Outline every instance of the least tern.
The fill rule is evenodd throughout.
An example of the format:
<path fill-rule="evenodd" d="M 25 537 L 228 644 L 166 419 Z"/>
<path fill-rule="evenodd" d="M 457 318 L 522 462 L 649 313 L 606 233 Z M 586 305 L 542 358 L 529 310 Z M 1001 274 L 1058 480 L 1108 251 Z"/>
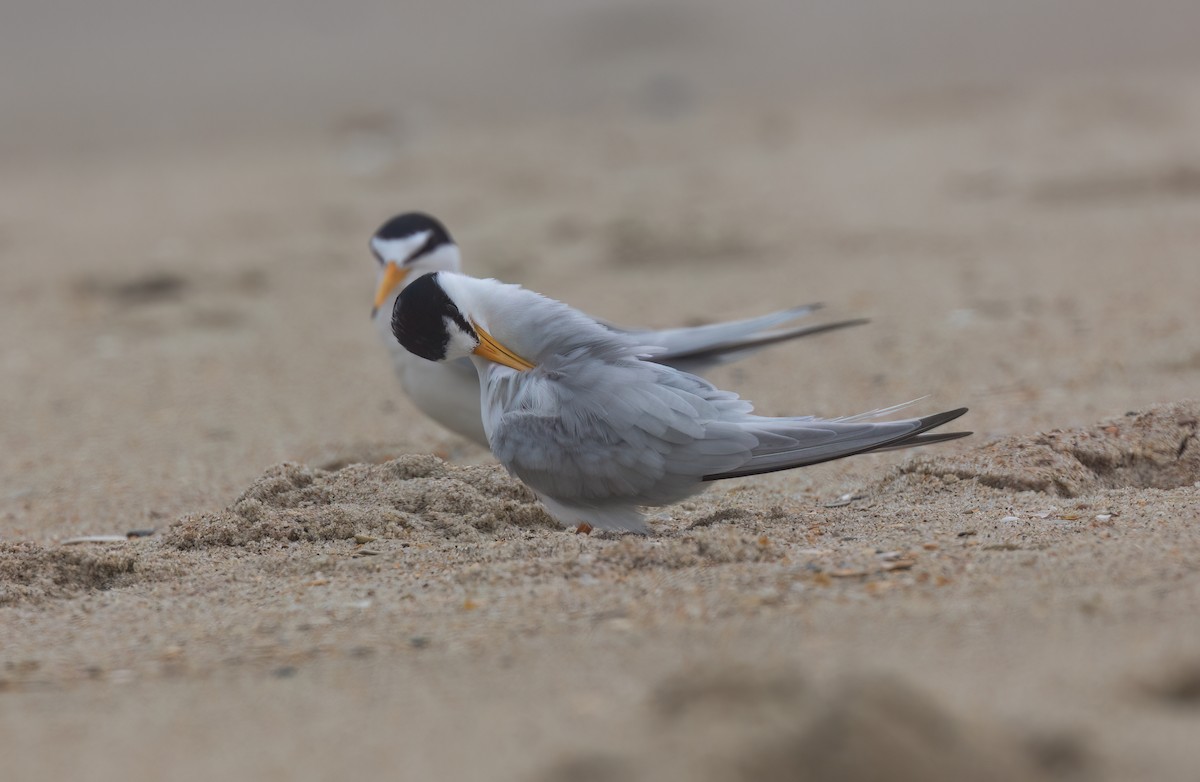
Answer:
<path fill-rule="evenodd" d="M 428 215 L 414 212 L 398 215 L 380 226 L 369 242 L 380 268 L 372 319 L 388 350 L 403 388 L 418 409 L 448 429 L 488 447 L 480 417 L 478 378 L 467 360 L 438 363 L 427 361 L 401 348 L 392 334 L 390 322 L 395 300 L 406 284 L 426 273 L 441 271 L 460 272 L 461 264 L 460 250 L 442 223 Z M 701 372 L 720 364 L 740 359 L 759 349 L 784 341 L 868 322 L 858 319 L 791 328 L 779 328 L 814 311 L 819 305 L 804 305 L 750 319 L 693 327 L 660 330 L 627 329 L 597 320 L 605 328 L 663 348 L 650 359 L 689 372 Z"/>
<path fill-rule="evenodd" d="M 395 337 L 404 348 L 425 360 L 442 362 L 470 359 L 480 380 L 482 421 L 493 453 L 508 471 L 532 489 L 553 517 L 566 526 L 645 532 L 647 528 L 639 507 L 667 505 L 702 491 L 710 481 L 791 469 L 871 451 L 929 444 L 967 436 L 966 432 L 923 434 L 964 414 L 966 407 L 922 418 L 875 422 L 869 420 L 896 408 L 831 420 L 808 417 L 773 418 L 753 415 L 751 404 L 697 376 L 643 358 L 659 350 L 637 336 L 611 331 L 580 311 L 519 286 L 440 271 L 415 279 L 396 299 L 390 323 Z"/>

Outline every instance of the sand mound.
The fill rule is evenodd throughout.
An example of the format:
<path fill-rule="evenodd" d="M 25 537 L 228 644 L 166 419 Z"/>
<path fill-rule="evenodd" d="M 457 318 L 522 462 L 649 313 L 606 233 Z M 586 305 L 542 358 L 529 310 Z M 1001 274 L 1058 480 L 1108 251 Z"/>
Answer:
<path fill-rule="evenodd" d="M 556 566 L 578 576 L 580 553 L 556 522 L 547 515 L 529 491 L 497 465 L 457 467 L 431 455 L 413 455 L 377 465 L 356 464 L 337 471 L 327 471 L 287 462 L 270 468 L 224 511 L 186 516 L 174 523 L 162 536 L 162 545 L 179 549 L 251 545 L 261 541 L 319 541 L 350 540 L 364 536 L 416 544 L 437 554 L 445 566 L 452 549 L 461 554 L 463 541 L 486 536 L 503 541 L 502 549 L 489 549 L 500 561 L 488 571 L 494 576 L 540 573 Z M 593 552 L 587 559 L 589 572 L 626 571 L 645 568 L 669 570 L 697 566 L 778 559 L 782 552 L 758 531 L 733 529 L 716 521 L 756 518 L 740 511 L 704 514 L 682 511 L 684 518 L 698 518 L 691 528 L 650 537 L 598 533 L 592 536 Z M 529 551 L 518 535 L 502 534 L 505 528 L 554 531 L 554 547 Z"/>
<path fill-rule="evenodd" d="M 787 671 L 721 671 L 670 678 L 655 690 L 645 715 L 647 744 L 637 755 L 626 757 L 594 755 L 565 759 L 543 778 L 550 780 L 752 780 L 759 782 L 806 780 L 1007 780 L 1040 778 L 1043 754 L 1002 731 L 952 714 L 927 696 L 890 676 L 856 675 L 820 689 Z"/>
<path fill-rule="evenodd" d="M 393 537 L 413 531 L 422 531 L 446 538 L 507 526 L 560 528 L 536 503 L 532 494 L 497 466 L 454 467 L 431 455 L 405 456 L 379 465 L 357 464 L 332 472 L 287 462 L 271 467 L 224 512 L 184 516 L 164 534 L 165 544 L 179 548 L 240 545 L 261 540 L 311 541 L 348 539 L 360 535 Z"/>
<path fill-rule="evenodd" d="M 137 557 L 126 549 L 118 551 L 70 548 L 50 548 L 27 542 L 0 542 L 0 606 L 49 598 L 69 597 L 84 591 L 103 590 L 132 583 L 137 566 Z"/>
<path fill-rule="evenodd" d="M 1027 436 L 1008 437 L 958 455 L 921 455 L 901 468 L 901 475 L 923 475 L 973 480 L 985 486 L 1014 491 L 1031 490 L 1070 498 L 1109 489 L 1176 488 L 1200 483 L 1200 442 L 1196 438 L 1200 416 L 1200 401 L 1192 400 L 1156 406 L 1076 430 L 1059 430 Z"/>

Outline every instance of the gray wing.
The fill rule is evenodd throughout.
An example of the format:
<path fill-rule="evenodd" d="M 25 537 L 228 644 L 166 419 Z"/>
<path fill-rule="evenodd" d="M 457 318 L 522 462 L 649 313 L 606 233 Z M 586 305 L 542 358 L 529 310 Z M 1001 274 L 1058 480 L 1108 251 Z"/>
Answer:
<path fill-rule="evenodd" d="M 598 320 L 603 325 L 610 330 L 621 334 L 634 337 L 647 344 L 655 344 L 670 349 L 687 349 L 704 344 L 709 344 L 741 338 L 776 327 L 808 315 L 823 307 L 818 302 L 794 307 L 750 318 L 696 326 L 667 329 L 629 328 Z M 651 343 L 645 338 L 655 336 L 661 341 Z"/>
<path fill-rule="evenodd" d="M 685 372 L 695 373 L 704 371 L 715 366 L 739 360 L 762 348 L 782 342 L 848 327 L 868 323 L 864 318 L 782 329 L 777 327 L 810 314 L 820 308 L 821 304 L 807 304 L 751 318 L 699 326 L 657 330 L 621 327 L 604 321 L 597 321 L 612 331 L 637 338 L 642 344 L 658 346 L 664 350 L 649 357 L 652 361 L 668 365 Z"/>
<path fill-rule="evenodd" d="M 674 502 L 699 491 L 703 481 L 751 475 L 813 464 L 882 448 L 926 444 L 949 436 L 921 434 L 965 413 L 965 408 L 925 418 L 887 422 L 827 421 L 811 418 L 768 418 L 752 415 L 750 404 L 696 376 L 647 363 L 627 362 L 591 365 L 576 374 L 520 373 L 521 393 L 537 404 L 507 406 L 492 430 L 491 444 L 494 454 L 514 474 L 537 491 L 563 501 L 593 503 L 624 501 L 647 506 Z"/>
<path fill-rule="evenodd" d="M 590 505 L 623 502 L 638 505 L 658 505 L 673 502 L 702 490 L 701 477 L 713 472 L 735 469 L 750 458 L 759 438 L 728 420 L 746 416 L 752 407 L 732 393 L 721 391 L 700 378 L 646 362 L 631 360 L 580 367 L 570 375 L 535 370 L 519 374 L 520 389 L 491 388 L 489 394 L 513 394 L 491 429 L 492 453 L 515 475 L 537 492 L 564 502 Z"/>
<path fill-rule="evenodd" d="M 650 360 L 690 373 L 701 373 L 716 366 L 741 360 L 763 348 L 786 341 L 868 323 L 868 319 L 852 319 L 822 324 L 761 332 L 736 339 L 704 345 L 699 345 L 692 349 L 679 348 L 650 356 Z M 651 334 L 647 339 L 654 339 Z"/>

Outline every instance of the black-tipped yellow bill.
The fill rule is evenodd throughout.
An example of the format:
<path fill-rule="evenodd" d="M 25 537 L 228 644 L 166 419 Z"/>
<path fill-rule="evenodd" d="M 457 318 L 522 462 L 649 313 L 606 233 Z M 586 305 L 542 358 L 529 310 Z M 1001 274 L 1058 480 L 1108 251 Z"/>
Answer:
<path fill-rule="evenodd" d="M 385 267 L 384 274 L 377 288 L 372 313 L 373 317 L 392 293 L 403 281 L 408 274 L 409 270 L 393 262 L 388 262 Z"/>
<path fill-rule="evenodd" d="M 498 364 L 520 371 L 526 371 L 534 368 L 533 364 L 511 351 L 496 340 L 485 330 L 477 324 L 473 324 L 481 342 L 474 350 L 475 354 Z"/>

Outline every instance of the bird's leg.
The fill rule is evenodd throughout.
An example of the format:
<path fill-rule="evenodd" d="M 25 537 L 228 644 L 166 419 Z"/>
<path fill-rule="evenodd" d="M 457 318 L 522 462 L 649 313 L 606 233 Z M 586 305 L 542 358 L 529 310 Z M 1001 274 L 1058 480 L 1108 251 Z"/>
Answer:
<path fill-rule="evenodd" d="M 594 527 L 590 524 L 586 522 L 583 522 L 578 525 L 576 530 L 576 534 L 589 535 L 593 531 Z"/>

